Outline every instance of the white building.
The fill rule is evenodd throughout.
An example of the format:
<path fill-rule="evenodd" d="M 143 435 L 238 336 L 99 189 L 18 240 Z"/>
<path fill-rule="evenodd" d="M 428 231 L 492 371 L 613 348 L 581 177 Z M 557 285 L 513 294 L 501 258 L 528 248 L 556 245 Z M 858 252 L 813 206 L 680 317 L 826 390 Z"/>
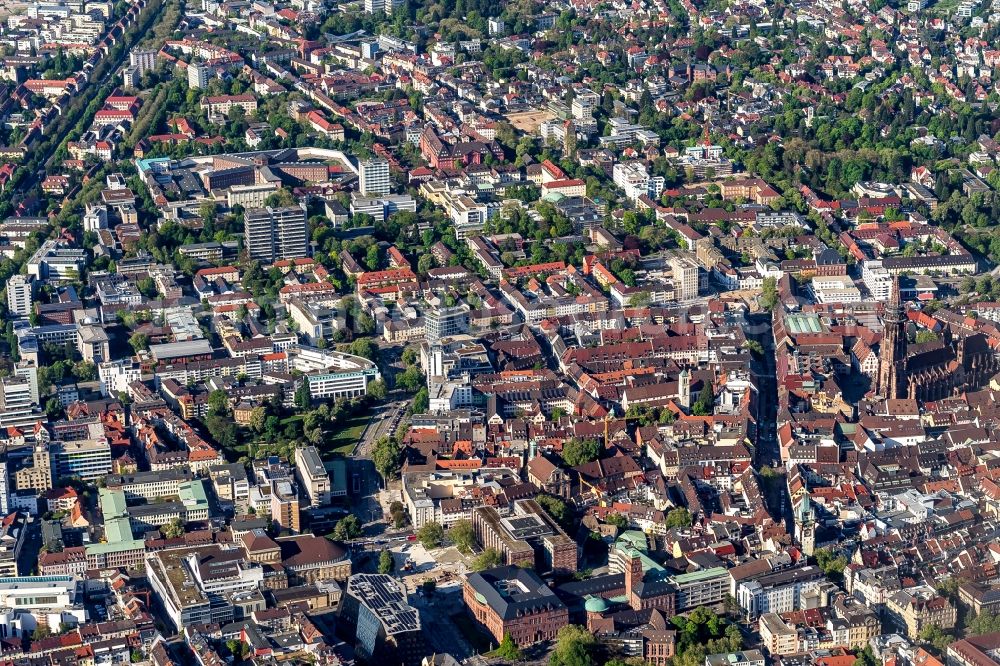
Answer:
<path fill-rule="evenodd" d="M 623 189 L 627 198 L 635 203 L 642 195 L 647 195 L 656 200 L 664 189 L 664 177 L 651 176 L 646 169 L 645 165 L 639 162 L 631 162 L 629 163 L 615 163 L 613 170 L 613 180 L 616 185 Z"/>
<path fill-rule="evenodd" d="M 189 88 L 196 89 L 202 89 L 206 87 L 212 75 L 211 68 L 201 64 L 192 63 L 188 65 L 187 71 Z"/>
<path fill-rule="evenodd" d="M 101 363 L 98 367 L 101 394 L 106 397 L 121 394 L 127 394 L 129 385 L 133 382 L 141 380 L 141 370 L 139 364 L 127 359 L 118 360 Z"/>
<path fill-rule="evenodd" d="M 324 506 L 330 503 L 331 491 L 331 481 L 318 450 L 313 446 L 296 448 L 295 454 L 296 474 L 301 485 L 309 499 L 312 506 Z"/>
<path fill-rule="evenodd" d="M 765 613 L 775 613 L 779 614 L 804 609 L 803 593 L 818 588 L 825 580 L 825 574 L 815 565 L 790 569 L 740 581 L 736 589 L 736 600 L 748 618 L 754 619 Z"/>
<path fill-rule="evenodd" d="M 0 583 L 0 634 L 6 637 L 29 637 L 38 626 L 45 626 L 54 633 L 60 631 L 60 625 L 76 625 L 87 621 L 87 614 L 82 602 L 82 581 L 74 576 L 27 576 L 23 577 L 4 578 Z"/>
<path fill-rule="evenodd" d="M 849 276 L 816 276 L 812 278 L 811 287 L 815 298 L 818 303 L 850 303 L 861 302 L 861 293 Z"/>
<path fill-rule="evenodd" d="M 889 301 L 892 289 L 892 277 L 888 270 L 883 267 L 882 262 L 878 261 L 867 261 L 863 263 L 862 272 L 862 280 L 874 301 Z"/>
<path fill-rule="evenodd" d="M 367 392 L 369 383 L 380 378 L 380 374 L 375 364 L 368 359 L 331 350 L 322 350 L 310 347 L 301 346 L 290 352 L 290 368 L 303 373 L 312 398 L 318 399 L 365 396 Z"/>
<path fill-rule="evenodd" d="M 383 159 L 374 159 L 362 162 L 359 166 L 359 189 L 361 194 L 367 197 L 385 195 L 390 194 L 390 181 L 389 166 L 387 161 Z"/>
<path fill-rule="evenodd" d="M 29 276 L 23 275 L 14 275 L 8 281 L 7 285 L 8 307 L 11 314 L 22 317 L 28 317 L 32 312 L 33 281 Z"/>

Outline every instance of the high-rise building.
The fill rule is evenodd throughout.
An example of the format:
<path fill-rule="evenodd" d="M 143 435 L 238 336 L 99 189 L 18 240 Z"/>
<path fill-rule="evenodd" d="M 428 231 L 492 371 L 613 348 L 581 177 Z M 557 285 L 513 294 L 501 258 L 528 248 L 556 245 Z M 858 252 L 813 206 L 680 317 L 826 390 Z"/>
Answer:
<path fill-rule="evenodd" d="M 0 457 L 0 514 L 9 515 L 10 507 L 10 492 L 7 462 L 7 457 L 5 452 Z"/>
<path fill-rule="evenodd" d="M 40 405 L 40 398 L 38 378 L 38 366 L 34 361 L 25 359 L 15 363 L 14 376 L 23 377 L 28 383 L 33 404 Z"/>
<path fill-rule="evenodd" d="M 187 69 L 188 79 L 188 87 L 194 89 L 201 89 L 207 87 L 212 72 L 208 66 L 202 64 L 190 63 Z"/>
<path fill-rule="evenodd" d="M 684 301 L 697 298 L 699 290 L 699 268 L 697 263 L 689 257 L 675 254 L 670 260 L 670 264 L 675 292 L 675 300 Z"/>
<path fill-rule="evenodd" d="M 0 428 L 15 427 L 30 427 L 44 417 L 35 410 L 33 395 L 37 390 L 26 377 L 14 375 L 0 379 Z"/>
<path fill-rule="evenodd" d="M 308 227 L 305 205 L 282 208 L 268 208 L 246 209 L 244 216 L 244 246 L 250 257 L 269 264 L 282 259 L 292 259 L 308 257 Z"/>
<path fill-rule="evenodd" d="M 905 397 L 905 385 L 906 341 L 905 326 L 906 318 L 903 306 L 899 300 L 899 277 L 894 277 L 889 299 L 883 321 L 883 335 L 880 345 L 880 360 L 877 389 L 877 394 L 886 399 L 899 399 Z"/>
<path fill-rule="evenodd" d="M 157 51 L 152 50 L 132 50 L 129 55 L 129 59 L 130 67 L 136 67 L 140 76 L 156 68 Z"/>
<path fill-rule="evenodd" d="M 365 196 L 382 195 L 387 195 L 390 191 L 390 185 L 389 166 L 387 161 L 380 159 L 373 159 L 361 163 L 359 171 L 360 185 L 359 184 L 361 194 Z"/>
<path fill-rule="evenodd" d="M 14 275 L 9 279 L 7 285 L 8 307 L 12 315 L 27 317 L 31 314 L 32 305 L 33 283 L 32 279 L 28 276 L 24 275 Z"/>
<path fill-rule="evenodd" d="M 317 448 L 313 446 L 296 448 L 295 457 L 297 475 L 301 485 L 309 499 L 312 506 L 324 506 L 330 503 L 331 481 Z"/>

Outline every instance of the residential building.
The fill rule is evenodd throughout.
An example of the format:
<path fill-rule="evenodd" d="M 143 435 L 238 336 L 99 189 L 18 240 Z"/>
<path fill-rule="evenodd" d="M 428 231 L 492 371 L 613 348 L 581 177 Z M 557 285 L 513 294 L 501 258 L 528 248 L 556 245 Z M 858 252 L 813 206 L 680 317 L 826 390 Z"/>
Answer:
<path fill-rule="evenodd" d="M 269 264 L 282 259 L 292 259 L 308 257 L 308 225 L 305 204 L 283 208 L 259 208 L 246 210 L 244 216 L 244 247 L 251 258 Z"/>
<path fill-rule="evenodd" d="M 8 309 L 12 315 L 22 317 L 28 317 L 32 311 L 33 290 L 34 282 L 29 276 L 17 274 L 13 276 L 8 280 L 7 285 Z"/>
<path fill-rule="evenodd" d="M 388 162 L 383 159 L 373 159 L 359 163 L 359 190 L 362 195 L 368 197 L 389 195 L 390 191 L 390 175 Z"/>

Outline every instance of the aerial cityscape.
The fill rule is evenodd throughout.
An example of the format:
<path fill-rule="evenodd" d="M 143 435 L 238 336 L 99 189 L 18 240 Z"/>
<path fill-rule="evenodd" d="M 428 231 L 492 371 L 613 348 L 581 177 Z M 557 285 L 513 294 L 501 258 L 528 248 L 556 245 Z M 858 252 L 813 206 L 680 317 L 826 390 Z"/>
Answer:
<path fill-rule="evenodd" d="M 0 15 L 0 666 L 501 666 L 1000 666 L 1000 0 L 8 0 Z"/>

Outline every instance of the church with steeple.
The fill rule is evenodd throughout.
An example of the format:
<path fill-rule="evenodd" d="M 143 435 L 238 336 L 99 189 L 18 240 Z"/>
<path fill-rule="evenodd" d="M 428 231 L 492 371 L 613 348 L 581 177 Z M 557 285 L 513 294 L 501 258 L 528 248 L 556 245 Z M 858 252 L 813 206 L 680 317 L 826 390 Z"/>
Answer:
<path fill-rule="evenodd" d="M 879 353 L 879 366 L 874 394 L 882 399 L 910 399 L 925 402 L 948 398 L 968 389 L 983 387 L 1000 369 L 1000 358 L 989 345 L 986 336 L 960 319 L 943 321 L 937 340 L 912 344 L 907 343 L 907 325 L 909 318 L 900 297 L 898 278 L 894 278 L 892 290 L 883 319 L 883 330 Z"/>

